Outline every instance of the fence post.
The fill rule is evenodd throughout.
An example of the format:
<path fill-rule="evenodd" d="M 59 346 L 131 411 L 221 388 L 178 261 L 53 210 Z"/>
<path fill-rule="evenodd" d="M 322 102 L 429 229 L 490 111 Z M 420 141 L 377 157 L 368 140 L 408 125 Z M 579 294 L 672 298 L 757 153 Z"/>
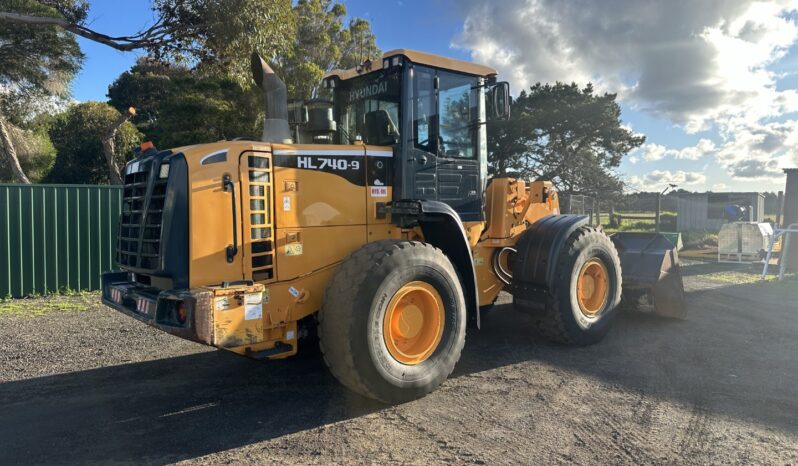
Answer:
<path fill-rule="evenodd" d="M 618 223 L 616 222 L 615 213 L 615 208 L 614 203 L 611 203 L 609 209 L 609 226 L 613 228 L 617 227 Z"/>
<path fill-rule="evenodd" d="M 784 200 L 784 193 L 783 191 L 779 191 L 778 193 L 777 208 L 775 224 L 776 227 L 779 227 L 781 224 L 781 218 L 784 206 L 783 204 Z"/>
<path fill-rule="evenodd" d="M 602 224 L 601 215 L 600 199 L 597 197 L 595 198 L 594 199 L 594 207 L 596 214 L 596 225 L 599 226 Z"/>

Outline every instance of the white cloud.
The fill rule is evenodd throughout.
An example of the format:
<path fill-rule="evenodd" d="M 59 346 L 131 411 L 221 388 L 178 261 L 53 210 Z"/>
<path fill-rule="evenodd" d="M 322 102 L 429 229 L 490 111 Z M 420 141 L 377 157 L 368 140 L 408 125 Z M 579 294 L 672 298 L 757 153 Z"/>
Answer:
<path fill-rule="evenodd" d="M 697 160 L 702 158 L 702 157 L 715 151 L 715 145 L 710 139 L 700 139 L 698 143 L 695 146 L 687 147 L 681 150 L 676 154 L 676 158 L 680 159 Z"/>
<path fill-rule="evenodd" d="M 740 116 L 743 107 L 745 117 L 755 119 L 777 112 L 798 110 L 798 92 L 775 90 L 776 75 L 766 67 L 779 59 L 798 38 L 798 25 L 788 14 L 798 9 L 798 0 L 774 0 L 767 2 L 751 2 L 747 0 L 715 1 L 674 0 L 666 2 L 642 2 L 635 0 L 608 0 L 600 2 L 566 2 L 558 0 L 504 0 L 499 8 L 489 0 L 464 0 L 467 15 L 462 32 L 452 45 L 470 50 L 473 60 L 495 65 L 504 77 L 512 81 L 516 89 L 525 88 L 537 81 L 595 81 L 603 88 L 622 92 L 621 96 L 636 107 L 684 125 L 690 131 L 700 130 L 713 120 L 730 114 Z"/>
<path fill-rule="evenodd" d="M 706 177 L 703 173 L 697 172 L 678 171 L 672 172 L 668 170 L 654 170 L 645 176 L 644 180 L 647 184 L 662 185 L 670 183 L 680 185 L 678 186 L 706 184 Z"/>
<path fill-rule="evenodd" d="M 681 187 L 693 188 L 694 189 L 699 188 L 703 189 L 706 185 L 707 179 L 703 173 L 699 172 L 686 171 L 654 170 L 643 176 L 632 176 L 628 177 L 624 180 L 627 187 L 633 191 L 658 191 L 664 188 L 669 184 L 675 184 Z"/>
<path fill-rule="evenodd" d="M 465 18 L 462 32 L 453 42 L 453 46 L 470 50 L 473 60 L 492 65 L 519 90 L 539 81 L 594 82 L 599 90 L 619 93 L 619 99 L 635 109 L 680 125 L 688 134 L 711 129 L 716 135 L 701 139 L 695 146 L 676 148 L 650 142 L 631 154 L 638 162 L 668 159 L 698 160 L 711 155 L 733 180 L 774 180 L 782 176 L 780 168 L 798 165 L 798 121 L 791 114 L 798 112 L 798 90 L 777 85 L 781 75 L 772 69 L 798 41 L 798 0 L 742 0 L 710 1 L 680 0 L 645 2 L 634 0 L 607 0 L 599 2 L 548 0 L 503 0 L 500 9 L 490 0 L 461 0 Z M 667 172 L 678 178 L 682 173 L 689 184 L 688 172 Z M 656 171 L 639 181 L 647 182 Z"/>
<path fill-rule="evenodd" d="M 724 167 L 732 178 L 747 180 L 777 180 L 783 178 L 782 168 L 798 166 L 798 120 L 787 120 L 782 122 L 776 122 L 745 124 L 738 124 L 732 123 L 726 126 L 721 134 L 724 142 L 717 152 L 716 159 L 719 164 Z"/>
<path fill-rule="evenodd" d="M 662 159 L 668 152 L 667 148 L 661 145 L 653 143 L 647 143 L 641 148 L 643 160 L 648 161 L 654 161 Z"/>
<path fill-rule="evenodd" d="M 690 146 L 677 150 L 668 148 L 662 145 L 654 143 L 646 143 L 638 150 L 643 160 L 648 162 L 660 160 L 669 156 L 677 159 L 698 160 L 707 155 L 715 152 L 716 148 L 715 143 L 708 139 L 703 138 L 694 146 Z"/>

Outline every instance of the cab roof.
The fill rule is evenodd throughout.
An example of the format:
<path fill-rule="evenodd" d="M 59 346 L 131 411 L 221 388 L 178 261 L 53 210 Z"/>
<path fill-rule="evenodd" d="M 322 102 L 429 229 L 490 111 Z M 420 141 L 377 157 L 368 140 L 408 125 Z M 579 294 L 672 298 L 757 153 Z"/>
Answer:
<path fill-rule="evenodd" d="M 384 53 L 379 61 L 375 60 L 365 62 L 365 64 L 352 69 L 344 70 L 337 69 L 331 71 L 324 76 L 325 79 L 335 76 L 342 80 L 350 79 L 378 69 L 382 68 L 384 60 L 398 56 L 402 56 L 413 63 L 426 65 L 438 68 L 484 77 L 494 76 L 498 73 L 494 68 L 462 60 L 454 59 L 424 52 L 406 49 L 396 49 Z"/>

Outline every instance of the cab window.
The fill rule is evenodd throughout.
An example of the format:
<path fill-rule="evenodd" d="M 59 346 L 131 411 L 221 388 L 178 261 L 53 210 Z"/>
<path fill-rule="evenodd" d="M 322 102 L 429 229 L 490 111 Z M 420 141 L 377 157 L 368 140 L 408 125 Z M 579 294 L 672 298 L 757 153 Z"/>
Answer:
<path fill-rule="evenodd" d="M 475 154 L 475 124 L 478 114 L 476 84 L 476 79 L 472 77 L 441 71 L 439 75 L 438 111 L 439 117 L 439 145 L 438 156 L 458 158 L 473 158 Z"/>
<path fill-rule="evenodd" d="M 477 78 L 441 70 L 417 66 L 414 73 L 413 94 L 413 139 L 415 148 L 446 158 L 474 158 L 476 154 L 476 130 L 478 118 L 478 101 Z"/>
<path fill-rule="evenodd" d="M 400 75 L 394 72 L 390 73 L 380 72 L 341 82 L 339 86 L 335 91 L 335 99 L 341 136 L 341 143 L 350 144 L 357 140 L 362 140 L 368 144 L 383 145 L 388 145 L 399 136 L 400 111 L 399 106 L 401 87 Z M 383 131 L 375 132 L 374 127 L 377 122 Z"/>

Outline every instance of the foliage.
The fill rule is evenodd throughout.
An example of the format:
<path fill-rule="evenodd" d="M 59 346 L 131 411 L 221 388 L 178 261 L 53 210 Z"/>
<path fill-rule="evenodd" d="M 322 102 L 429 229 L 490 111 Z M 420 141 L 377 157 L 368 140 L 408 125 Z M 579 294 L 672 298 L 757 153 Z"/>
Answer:
<path fill-rule="evenodd" d="M 19 125 L 30 110 L 32 101 L 49 96 L 62 96 L 68 93 L 68 84 L 80 67 L 83 56 L 73 35 L 67 33 L 53 26 L 42 26 L 0 21 L 0 94 L 0 111 L 12 123 Z M 19 13 L 46 16 L 58 16 L 57 10 L 33 0 L 5 0 L 3 10 Z M 61 0 L 65 9 L 71 9 L 73 15 L 81 15 L 74 9 L 86 2 Z"/>
<path fill-rule="evenodd" d="M 137 114 L 133 121 L 139 130 L 161 147 L 169 147 L 215 141 L 221 139 L 239 137 L 256 137 L 260 132 L 263 111 L 260 91 L 255 89 L 248 73 L 246 81 L 235 75 L 227 76 L 202 61 L 196 69 L 190 69 L 178 60 L 177 64 L 166 62 L 164 58 L 181 58 L 167 53 L 139 60 L 130 71 L 123 73 L 109 88 L 109 103 L 121 111 L 131 106 L 137 108 Z M 325 72 L 337 67 L 353 67 L 360 63 L 362 57 L 380 55 L 375 38 L 368 22 L 357 18 L 350 21 L 348 27 L 342 25 L 347 11 L 343 5 L 329 0 L 300 0 L 291 12 L 297 27 L 293 42 L 287 50 L 278 54 L 274 61 L 278 73 L 287 85 L 291 96 L 297 98 L 311 98 Z M 156 7 L 166 15 L 187 22 L 200 21 L 187 13 L 186 5 L 172 8 L 164 2 L 156 2 Z M 248 68 L 250 52 L 242 49 L 238 61 Z"/>
<path fill-rule="evenodd" d="M 102 184 L 108 183 L 108 170 L 103 153 L 101 138 L 108 128 L 119 116 L 119 112 L 108 104 L 97 102 L 86 102 L 71 106 L 67 111 L 56 117 L 49 132 L 51 140 L 57 151 L 57 155 L 53 169 L 44 181 L 52 183 L 79 183 Z M 129 155 L 134 147 L 141 142 L 141 133 L 129 122 L 125 122 L 116 133 L 115 142 L 120 159 Z M 117 160 L 118 164 L 125 162 L 122 160 Z"/>
<path fill-rule="evenodd" d="M 189 69 L 183 66 L 160 62 L 147 57 L 141 57 L 131 69 L 122 73 L 109 87 L 108 94 L 108 103 L 121 112 L 132 106 L 136 108 L 136 114 L 132 120 L 140 130 L 146 133 L 158 119 L 161 104 L 173 93 L 175 79 L 184 79 L 190 76 Z"/>
<path fill-rule="evenodd" d="M 231 77 L 241 83 L 248 83 L 251 79 L 249 64 L 249 57 L 253 50 L 258 50 L 267 57 L 272 58 L 286 51 L 295 32 L 295 24 L 290 0 L 155 0 L 153 6 L 158 18 L 156 24 L 168 29 L 169 39 L 147 47 L 152 57 L 160 61 L 195 64 L 204 72 L 217 76 Z"/>
<path fill-rule="evenodd" d="M 50 140 L 46 123 L 41 122 L 48 115 L 42 115 L 26 125 L 26 129 L 10 125 L 10 133 L 16 149 L 21 167 L 32 183 L 36 183 L 42 180 L 52 167 L 55 157 L 55 149 Z M 0 182 L 5 183 L 18 182 L 12 175 L 11 169 L 6 158 L 0 158 Z"/>
<path fill-rule="evenodd" d="M 21 182 L 38 181 L 52 164 L 53 150 L 45 131 L 32 125 L 31 116 L 41 112 L 56 100 L 66 98 L 69 92 L 68 84 L 81 65 L 83 57 L 75 37 L 53 26 L 40 26 L 0 21 L 0 120 L 5 136 L 0 144 L 0 152 L 5 156 L 0 158 L 0 180 Z M 58 17 L 61 9 L 75 19 L 85 15 L 86 7 L 84 0 L 57 0 L 57 8 L 50 6 L 56 0 L 39 2 L 32 0 L 4 0 L 2 10 L 14 13 Z"/>
<path fill-rule="evenodd" d="M 191 63 L 212 73 L 230 76 L 242 82 L 248 79 L 247 59 L 252 50 L 260 50 L 270 57 L 283 53 L 289 45 L 295 31 L 290 0 L 153 0 L 154 23 L 142 31 L 129 36 L 109 35 L 93 30 L 86 24 L 88 5 L 86 0 L 5 0 L 31 7 L 24 11 L 14 5 L 0 7 L 0 15 L 5 23 L 35 29 L 68 32 L 122 51 L 145 50 L 155 58 L 170 61 Z"/>
<path fill-rule="evenodd" d="M 237 82 L 221 78 L 189 79 L 178 82 L 176 92 L 163 103 L 161 114 L 153 139 L 164 147 L 169 147 L 217 141 L 221 139 L 233 139 L 238 137 L 254 138 L 260 133 L 261 97 L 253 87 L 246 91 Z"/>
<path fill-rule="evenodd" d="M 492 123 L 489 129 L 489 161 L 492 174 L 518 176 L 526 178 L 551 179 L 561 192 L 584 194 L 605 198 L 622 193 L 623 183 L 613 171 L 619 166 L 623 156 L 644 143 L 644 136 L 637 135 L 622 126 L 619 107 L 615 94 L 596 95 L 591 84 L 580 89 L 576 84 L 558 83 L 552 85 L 539 83 L 522 92 L 513 104 L 512 117 L 509 121 Z"/>
<path fill-rule="evenodd" d="M 315 96 L 318 85 L 324 74 L 336 68 L 354 68 L 367 58 L 379 57 L 381 53 L 376 44 L 376 38 L 368 21 L 361 18 L 352 19 L 346 27 L 343 22 L 346 15 L 345 5 L 329 0 L 299 0 L 293 9 L 297 26 L 293 46 L 283 55 L 276 58 L 277 71 L 288 87 L 289 96 L 296 99 L 308 99 Z"/>
<path fill-rule="evenodd" d="M 184 67 L 174 66 L 151 60 L 141 60 L 129 71 L 123 73 L 109 88 L 109 103 L 120 111 L 132 106 L 138 109 L 133 121 L 138 129 L 158 146 L 163 148 L 241 137 L 253 137 L 259 133 L 259 123 L 262 111 L 261 96 L 258 90 L 253 87 L 244 87 L 230 78 L 202 76 Z"/>

